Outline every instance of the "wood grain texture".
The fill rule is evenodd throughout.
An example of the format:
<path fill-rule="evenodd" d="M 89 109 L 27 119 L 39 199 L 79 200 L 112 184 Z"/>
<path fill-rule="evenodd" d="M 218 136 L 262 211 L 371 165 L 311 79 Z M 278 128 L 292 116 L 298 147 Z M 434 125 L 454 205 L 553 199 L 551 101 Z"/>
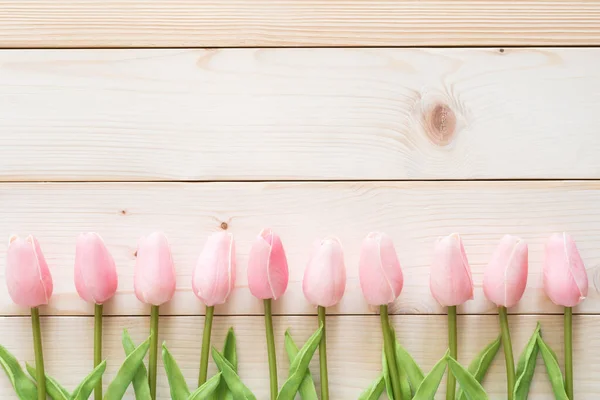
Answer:
<path fill-rule="evenodd" d="M 378 316 L 337 316 L 328 319 L 328 364 L 330 390 L 334 399 L 356 399 L 362 390 L 381 373 L 381 336 Z M 77 317 L 52 317 L 43 319 L 43 330 L 45 362 L 48 373 L 55 377 L 71 391 L 93 366 L 93 319 Z M 268 370 L 263 318 L 247 317 L 216 317 L 213 326 L 212 344 L 221 349 L 228 328 L 233 325 L 238 340 L 239 372 L 243 380 L 259 399 L 268 399 Z M 446 347 L 446 316 L 398 316 L 392 320 L 401 341 L 425 372 L 445 353 Z M 578 399 L 594 399 L 600 390 L 597 374 L 600 349 L 596 334 L 600 328 L 600 316 L 575 316 L 574 321 L 574 360 L 575 394 Z M 160 318 L 160 343 L 166 341 L 190 386 L 196 382 L 199 365 L 203 321 L 201 317 L 179 317 Z M 115 317 L 105 319 L 104 340 L 104 356 L 109 361 L 104 383 L 111 381 L 124 357 L 121 342 L 122 329 L 127 328 L 137 344 L 145 339 L 149 331 L 149 319 L 140 317 Z M 459 358 L 466 366 L 478 351 L 500 334 L 496 316 L 460 316 L 459 321 Z M 562 318 L 558 316 L 530 316 L 512 316 L 510 320 L 514 351 L 517 358 L 535 327 L 537 321 L 541 322 L 544 338 L 557 353 L 559 362 L 562 366 Z M 288 328 L 300 346 L 316 328 L 316 317 L 300 316 L 274 317 L 275 334 L 278 357 L 279 379 L 282 383 L 287 375 L 288 362 L 284 354 L 283 333 Z M 21 362 L 34 360 L 29 317 L 0 318 L 0 326 L 14 335 L 3 335 L 2 342 Z M 484 382 L 491 399 L 506 399 L 504 355 L 500 350 Z M 551 398 L 551 389 L 541 357 L 539 356 L 529 399 L 538 400 Z M 158 386 L 158 399 L 169 399 L 168 386 L 161 359 L 159 363 Z M 0 398 L 15 399 L 12 389 L 4 374 L 0 372 Z M 310 363 L 313 376 L 318 384 L 318 355 Z M 445 391 L 443 382 L 436 398 L 442 398 Z M 212 359 L 209 365 L 209 376 L 216 370 Z M 126 398 L 133 399 L 131 387 Z"/>
<path fill-rule="evenodd" d="M 541 265 L 543 242 L 554 231 L 569 231 L 575 239 L 588 269 L 590 288 L 588 297 L 575 311 L 579 313 L 600 313 L 600 297 L 598 293 L 600 250 L 600 214 L 596 212 L 600 199 L 600 182 L 456 182 L 268 183 L 102 183 L 0 184 L 0 235 L 32 233 L 38 236 L 54 277 L 55 293 L 46 312 L 54 314 L 93 314 L 93 309 L 77 297 L 73 282 L 74 241 L 79 233 L 93 229 L 102 235 L 116 260 L 120 278 L 118 295 L 105 306 L 105 313 L 128 315 L 149 313 L 133 294 L 133 268 L 138 237 L 157 229 L 163 230 L 170 239 L 177 271 L 178 290 L 173 300 L 161 310 L 163 314 L 201 314 L 204 309 L 191 290 L 191 274 L 206 237 L 224 226 L 235 235 L 238 265 L 236 287 L 226 305 L 217 307 L 216 314 L 262 314 L 262 303 L 252 297 L 247 287 L 246 264 L 251 243 L 262 228 L 270 226 L 281 235 L 290 264 L 290 282 L 287 292 L 273 307 L 277 314 L 315 313 L 315 309 L 305 301 L 301 288 L 303 273 L 313 241 L 329 234 L 337 235 L 344 245 L 348 279 L 346 293 L 340 304 L 328 311 L 335 314 L 357 314 L 373 312 L 364 301 L 359 285 L 357 267 L 360 243 L 368 231 L 379 230 L 388 233 L 394 240 L 405 275 L 404 291 L 392 307 L 394 313 L 445 313 L 429 293 L 429 268 L 435 238 L 455 232 L 462 232 L 475 283 L 475 298 L 458 311 L 465 313 L 495 312 L 494 306 L 485 300 L 481 286 L 483 270 L 500 237 L 507 233 L 522 236 L 530 245 L 530 267 L 528 288 L 520 304 L 512 311 L 518 313 L 550 313 L 563 312 L 545 297 L 542 288 Z M 12 304 L 5 287 L 0 287 L 0 315 L 29 313 Z M 4 277 L 5 256 L 0 256 L 0 282 Z M 0 254 L 5 254 L 7 241 L 0 241 Z"/>
<path fill-rule="evenodd" d="M 262 47 L 303 46 L 431 46 L 544 45 L 600 45 L 600 3 L 596 0 L 535 0 L 521 1 L 483 0 L 346 0 L 342 1 L 310 0 L 243 0 L 225 1 L 159 0 L 150 2 L 142 0 L 69 0 L 58 2 L 51 0 L 2 0 L 0 4 L 0 47 Z"/>
<path fill-rule="evenodd" d="M 0 179 L 12 181 L 31 180 L 282 180 L 586 178 L 600 178 L 600 137 L 593 119 L 600 107 L 600 48 L 572 49 L 528 49 L 422 49 L 305 49 L 0 51 Z M 532 19 L 541 17 L 531 8 L 539 2 L 509 3 L 511 7 L 530 9 Z M 49 5 L 45 2 L 27 2 L 13 8 Z M 476 10 L 471 1 L 463 4 Z M 569 5 L 569 13 L 578 7 Z"/>

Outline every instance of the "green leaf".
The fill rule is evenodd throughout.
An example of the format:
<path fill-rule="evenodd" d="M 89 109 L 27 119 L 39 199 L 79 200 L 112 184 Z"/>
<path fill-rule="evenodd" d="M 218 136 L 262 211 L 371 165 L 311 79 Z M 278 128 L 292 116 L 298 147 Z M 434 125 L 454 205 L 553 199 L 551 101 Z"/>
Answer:
<path fill-rule="evenodd" d="M 70 400 L 71 394 L 53 378 L 47 375 L 46 376 L 46 386 L 47 394 L 54 400 Z M 36 369 L 32 366 L 26 363 L 26 367 L 28 372 L 35 381 L 36 379 Z"/>
<path fill-rule="evenodd" d="M 501 345 L 501 336 L 498 336 L 495 340 L 490 343 L 473 359 L 468 368 L 468 372 L 479 382 L 482 382 Z M 464 391 L 461 386 L 458 391 L 457 400 L 462 400 L 466 399 Z"/>
<path fill-rule="evenodd" d="M 147 375 L 147 371 L 145 366 L 143 362 L 139 366 L 137 371 L 134 377 L 132 382 L 134 389 L 136 399 L 151 399 L 151 395 Z M 125 328 L 122 335 L 122 344 L 125 351 L 126 356 L 130 355 L 134 351 L 136 347 L 127 330 Z"/>
<path fill-rule="evenodd" d="M 239 399 L 256 400 L 256 398 L 252 392 L 243 384 L 240 378 L 233 369 L 231 363 L 224 358 L 224 357 L 216 348 L 212 347 L 212 355 L 215 362 L 221 373 L 221 378 L 225 380 L 229 389 L 236 400 Z"/>
<path fill-rule="evenodd" d="M 210 378 L 206 382 L 188 396 L 187 400 L 207 400 L 212 399 L 213 395 L 219 386 L 221 379 L 221 373 L 217 373 L 217 374 Z"/>
<path fill-rule="evenodd" d="M 294 399 L 305 376 L 311 359 L 319 344 L 323 333 L 323 326 L 321 325 L 306 342 L 292 362 L 289 369 L 289 374 L 287 379 L 284 383 L 277 397 L 277 400 L 292 400 Z"/>
<path fill-rule="evenodd" d="M 100 380 L 102 376 L 106 369 L 106 361 L 102 361 L 91 373 L 86 376 L 74 391 L 71 397 L 72 400 L 87 400 L 91 395 L 95 387 Z"/>
<path fill-rule="evenodd" d="M 382 374 L 384 378 L 384 383 L 388 399 L 394 399 L 393 392 L 393 390 L 388 367 L 385 353 L 385 349 L 383 349 L 382 352 Z"/>
<path fill-rule="evenodd" d="M 481 385 L 473 375 L 453 358 L 448 355 L 448 365 L 451 372 L 455 377 L 467 398 L 470 400 L 485 400 L 489 398 Z"/>
<path fill-rule="evenodd" d="M 547 345 L 539 334 L 537 336 L 537 342 L 540 352 L 542 355 L 553 390 L 556 400 L 568 400 L 568 397 L 565 391 L 562 373 L 555 354 Z"/>
<path fill-rule="evenodd" d="M 305 375 L 301 383 L 298 391 L 300 395 L 303 400 L 318 400 L 318 396 L 314 382 L 309 368 L 307 367 Z M 284 343 L 286 352 L 290 363 L 291 364 L 298 354 L 299 350 L 292 337 L 289 331 L 290 330 L 286 330 Z"/>
<path fill-rule="evenodd" d="M 400 366 L 400 363 L 396 361 L 399 376 L 400 380 L 401 396 L 402 399 L 411 399 L 412 395 L 411 388 L 408 377 L 404 368 Z M 382 363 L 383 374 L 385 386 L 388 398 L 392 398 L 392 388 L 391 384 L 389 368 L 385 354 L 385 350 L 383 350 Z"/>
<path fill-rule="evenodd" d="M 162 356 L 165 369 L 169 384 L 171 397 L 174 400 L 185 400 L 190 396 L 190 391 L 181 371 L 174 358 L 167 348 L 166 343 L 163 342 L 162 347 Z"/>
<path fill-rule="evenodd" d="M 236 339 L 233 328 L 230 328 L 226 336 L 223 348 L 223 355 L 227 361 L 231 364 L 233 370 L 237 373 L 237 368 Z M 216 395 L 217 399 L 222 400 L 233 400 L 233 397 L 227 386 L 227 385 L 224 379 L 220 379 L 218 387 L 216 391 Z"/>
<path fill-rule="evenodd" d="M 381 396 L 385 388 L 385 382 L 383 374 L 374 380 L 366 390 L 362 392 L 358 399 L 359 400 L 378 400 Z"/>
<path fill-rule="evenodd" d="M 230 327 L 226 336 L 223 348 L 223 355 L 231 364 L 234 370 L 237 371 L 238 365 L 238 361 L 236 351 L 236 339 L 234 331 L 232 327 Z"/>
<path fill-rule="evenodd" d="M 447 358 L 450 355 L 448 350 L 445 355 L 436 363 L 430 372 L 426 375 L 421 384 L 418 388 L 412 400 L 433 400 L 443 377 L 448 363 Z"/>
<path fill-rule="evenodd" d="M 539 350 L 537 340 L 540 330 L 540 325 L 538 322 L 537 326 L 527 344 L 520 356 L 517 366 L 516 379 L 514 390 L 514 400 L 527 400 L 531 383 L 533 379 L 536 366 L 536 361 Z"/>
<path fill-rule="evenodd" d="M 409 399 L 412 399 L 412 394 L 414 394 L 424 378 L 424 375 L 421 369 L 418 365 L 413 358 L 403 346 L 402 347 L 397 339 L 395 342 L 396 360 L 398 367 L 399 371 L 405 371 L 409 380 L 412 391 L 411 396 L 406 397 Z"/>
<path fill-rule="evenodd" d="M 132 352 L 128 355 L 119 369 L 114 379 L 109 385 L 105 394 L 105 400 L 121 400 L 127 389 L 127 388 L 134 378 L 150 346 L 150 337 L 149 337 Z"/>
<path fill-rule="evenodd" d="M 37 386 L 32 380 L 28 378 L 17 360 L 7 349 L 0 345 L 0 363 L 5 371 L 19 399 L 24 400 L 37 399 Z"/>

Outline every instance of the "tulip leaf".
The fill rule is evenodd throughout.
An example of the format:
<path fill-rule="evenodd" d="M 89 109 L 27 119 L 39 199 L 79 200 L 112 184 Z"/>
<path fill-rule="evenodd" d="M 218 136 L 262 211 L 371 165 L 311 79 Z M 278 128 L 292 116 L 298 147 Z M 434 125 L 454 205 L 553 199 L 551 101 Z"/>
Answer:
<path fill-rule="evenodd" d="M 223 348 L 223 355 L 232 365 L 233 369 L 237 371 L 238 366 L 238 362 L 236 350 L 236 339 L 233 327 L 230 327 L 226 336 Z"/>
<path fill-rule="evenodd" d="M 563 377 L 555 354 L 547 345 L 539 334 L 537 336 L 537 343 L 545 365 L 556 400 L 569 400 L 565 390 Z"/>
<path fill-rule="evenodd" d="M 217 373 L 203 384 L 200 387 L 190 394 L 187 400 L 207 400 L 212 399 L 214 394 L 219 386 L 221 379 L 222 373 Z"/>
<path fill-rule="evenodd" d="M 424 375 L 421 369 L 418 365 L 413 358 L 403 346 L 402 347 L 397 339 L 395 342 L 396 360 L 398 367 L 399 371 L 405 371 L 411 386 L 412 390 L 411 396 L 406 397 L 410 399 L 424 379 Z"/>
<path fill-rule="evenodd" d="M 119 369 L 114 379 L 109 385 L 105 394 L 105 400 L 120 400 L 124 395 L 129 385 L 132 381 L 137 373 L 140 365 L 141 365 L 150 345 L 150 336 L 132 352 L 128 355 Z"/>
<path fill-rule="evenodd" d="M 233 370 L 237 373 L 237 368 L 236 339 L 235 334 L 233 328 L 230 328 L 226 336 L 223 348 L 223 355 L 227 361 L 231 364 Z M 218 387 L 216 390 L 216 396 L 218 400 L 234 400 L 231 392 L 228 388 L 226 383 L 224 379 L 220 379 L 219 382 Z"/>
<path fill-rule="evenodd" d="M 28 400 L 37 398 L 37 386 L 32 380 L 28 378 L 18 361 L 7 349 L 0 345 L 0 363 L 5 371 L 19 399 L 24 400 Z"/>
<path fill-rule="evenodd" d="M 448 363 L 447 358 L 450 355 L 448 350 L 445 355 L 437 362 L 431 370 L 425 377 L 422 382 L 419 386 L 412 400 L 433 400 L 443 377 Z"/>
<path fill-rule="evenodd" d="M 102 377 L 102 376 L 106 369 L 106 361 L 102 361 L 91 373 L 87 375 L 74 391 L 71 397 L 72 400 L 87 400 Z"/>
<path fill-rule="evenodd" d="M 382 374 L 384 378 L 384 384 L 386 392 L 388 399 L 394 399 L 393 390 L 389 371 L 385 353 L 385 349 L 383 349 L 382 352 Z"/>
<path fill-rule="evenodd" d="M 381 396 L 385 388 L 385 382 L 383 374 L 375 380 L 370 384 L 368 388 L 363 391 L 357 400 L 378 400 Z M 410 399 L 411 397 L 407 398 Z"/>
<path fill-rule="evenodd" d="M 501 343 L 501 336 L 498 336 L 495 340 L 490 343 L 473 359 L 468 368 L 468 372 L 473 375 L 476 380 L 481 384 L 487 372 L 499 350 Z M 462 400 L 466 399 L 464 391 L 460 386 L 457 396 L 457 400 Z"/>
<path fill-rule="evenodd" d="M 233 398 L 243 400 L 256 400 L 256 398 L 252 392 L 243 384 L 240 378 L 234 370 L 232 364 L 227 360 L 224 357 L 216 348 L 212 347 L 212 355 L 215 362 L 221 373 L 221 379 L 225 380 L 230 391 L 232 392 Z"/>
<path fill-rule="evenodd" d="M 304 378 L 301 383 L 298 391 L 302 400 L 318 400 L 318 396 L 314 382 L 309 368 L 307 367 Z M 284 343 L 289 362 L 292 363 L 298 354 L 299 350 L 292 337 L 289 331 L 290 330 L 286 330 Z"/>
<path fill-rule="evenodd" d="M 134 389 L 136 399 L 151 399 L 150 387 L 149 387 L 146 367 L 142 361 L 139 366 L 137 371 L 132 381 Z M 125 328 L 122 335 L 122 344 L 125 351 L 126 357 L 134 351 L 136 347 L 127 330 Z"/>
<path fill-rule="evenodd" d="M 71 400 L 71 394 L 53 378 L 47 375 L 46 376 L 46 389 L 47 393 L 51 398 L 53 400 Z M 32 366 L 26 363 L 26 367 L 28 372 L 33 379 L 36 380 L 36 369 Z"/>
<path fill-rule="evenodd" d="M 323 333 L 323 325 L 321 325 L 305 343 L 291 363 L 289 370 L 289 374 L 287 379 L 284 383 L 277 397 L 277 400 L 293 400 L 297 393 L 301 384 L 305 378 L 309 363 L 321 340 Z"/>
<path fill-rule="evenodd" d="M 400 363 L 396 361 L 399 376 L 400 380 L 401 398 L 404 399 L 408 399 L 412 398 L 411 389 L 407 374 L 403 367 L 401 369 Z M 387 361 L 384 349 L 382 356 L 382 368 L 386 391 L 389 398 L 393 398 L 389 367 Z"/>
<path fill-rule="evenodd" d="M 171 398 L 174 400 L 185 400 L 190 396 L 190 391 L 181 371 L 174 358 L 167 348 L 166 343 L 163 342 L 162 347 L 162 354 L 164 366 L 169 383 Z"/>
<path fill-rule="evenodd" d="M 536 360 L 539 350 L 537 340 L 540 330 L 540 324 L 538 323 L 536 328 L 519 358 L 516 374 L 516 381 L 514 389 L 514 400 L 527 400 L 531 383 L 533 379 L 536 366 Z"/>
<path fill-rule="evenodd" d="M 481 385 L 475 377 L 457 361 L 455 359 L 448 355 L 448 366 L 451 372 L 455 377 L 467 398 L 469 400 L 485 400 L 489 398 Z"/>

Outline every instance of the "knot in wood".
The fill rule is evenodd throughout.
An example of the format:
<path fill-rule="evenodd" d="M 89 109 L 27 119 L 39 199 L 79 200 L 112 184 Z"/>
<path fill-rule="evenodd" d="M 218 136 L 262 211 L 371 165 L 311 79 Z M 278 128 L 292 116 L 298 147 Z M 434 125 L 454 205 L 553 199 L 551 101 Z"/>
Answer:
<path fill-rule="evenodd" d="M 427 133 L 430 138 L 436 145 L 445 146 L 451 142 L 455 133 L 456 127 L 456 118 L 455 114 L 450 107 L 445 104 L 436 104 L 426 116 L 425 115 L 426 129 Z"/>

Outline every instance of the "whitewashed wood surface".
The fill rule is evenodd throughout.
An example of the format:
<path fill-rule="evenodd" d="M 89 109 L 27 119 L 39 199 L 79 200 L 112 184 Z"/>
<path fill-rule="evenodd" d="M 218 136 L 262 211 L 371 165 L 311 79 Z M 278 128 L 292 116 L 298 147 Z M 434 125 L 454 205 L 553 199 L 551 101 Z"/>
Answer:
<path fill-rule="evenodd" d="M 321 49 L 129 50 L 20 50 L 0 52 L 0 131 L 7 132 L 0 150 L 0 180 L 176 180 L 419 179 L 600 178 L 600 134 L 590 118 L 600 109 L 600 48 L 580 49 L 508 49 L 486 48 L 480 49 Z"/>
<path fill-rule="evenodd" d="M 498 239 L 505 233 L 520 235 L 530 244 L 529 288 L 510 317 L 515 352 L 519 354 L 537 322 L 562 363 L 562 315 L 543 293 L 540 271 L 543 240 L 556 231 L 568 231 L 576 238 L 590 278 L 589 296 L 574 312 L 575 392 L 577 400 L 600 399 L 600 295 L 600 137 L 596 122 L 600 107 L 600 1 L 400 0 L 153 1 L 133 0 L 0 0 L 0 236 L 35 234 L 39 238 L 54 277 L 55 293 L 42 318 L 46 368 L 63 384 L 72 390 L 92 367 L 92 308 L 77 297 L 72 279 L 75 237 L 83 231 L 99 231 L 116 259 L 120 277 L 118 294 L 105 308 L 104 354 L 108 361 L 105 386 L 122 361 L 121 332 L 126 327 L 138 343 L 148 335 L 149 310 L 134 297 L 132 279 L 137 238 L 154 230 L 164 230 L 172 243 L 179 287 L 172 302 L 161 308 L 161 335 L 179 362 L 189 385 L 197 381 L 204 309 L 192 292 L 190 275 L 206 236 L 222 228 L 234 233 L 237 243 L 238 279 L 229 303 L 216 309 L 212 343 L 220 347 L 230 325 L 237 331 L 241 377 L 261 400 L 268 397 L 268 370 L 261 304 L 249 294 L 245 270 L 250 243 L 262 227 L 272 227 L 282 236 L 291 265 L 288 293 L 274 305 L 280 381 L 287 375 L 282 334 L 288 326 L 299 344 L 316 328 L 315 310 L 302 298 L 301 279 L 312 241 L 331 233 L 342 238 L 349 278 L 343 302 L 329 310 L 328 360 L 332 400 L 353 399 L 381 372 L 381 339 L 378 314 L 363 301 L 357 277 L 358 246 L 371 229 L 392 235 L 405 273 L 405 289 L 391 308 L 397 335 L 426 371 L 446 350 L 446 315 L 428 292 L 428 274 L 435 237 L 455 232 L 462 233 L 475 280 L 475 299 L 459 308 L 459 359 L 465 363 L 500 332 L 494 308 L 481 293 L 482 272 Z M 23 362 L 34 362 L 28 311 L 12 305 L 4 284 L 6 241 L 0 240 L 0 341 Z M 500 352 L 484 384 L 492 400 L 506 400 L 504 361 Z M 530 400 L 553 398 L 543 365 L 539 359 Z M 5 375 L 0 372 L 0 399 L 17 399 Z M 158 398 L 169 399 L 168 385 L 160 364 Z M 310 364 L 318 385 L 318 357 Z"/>

